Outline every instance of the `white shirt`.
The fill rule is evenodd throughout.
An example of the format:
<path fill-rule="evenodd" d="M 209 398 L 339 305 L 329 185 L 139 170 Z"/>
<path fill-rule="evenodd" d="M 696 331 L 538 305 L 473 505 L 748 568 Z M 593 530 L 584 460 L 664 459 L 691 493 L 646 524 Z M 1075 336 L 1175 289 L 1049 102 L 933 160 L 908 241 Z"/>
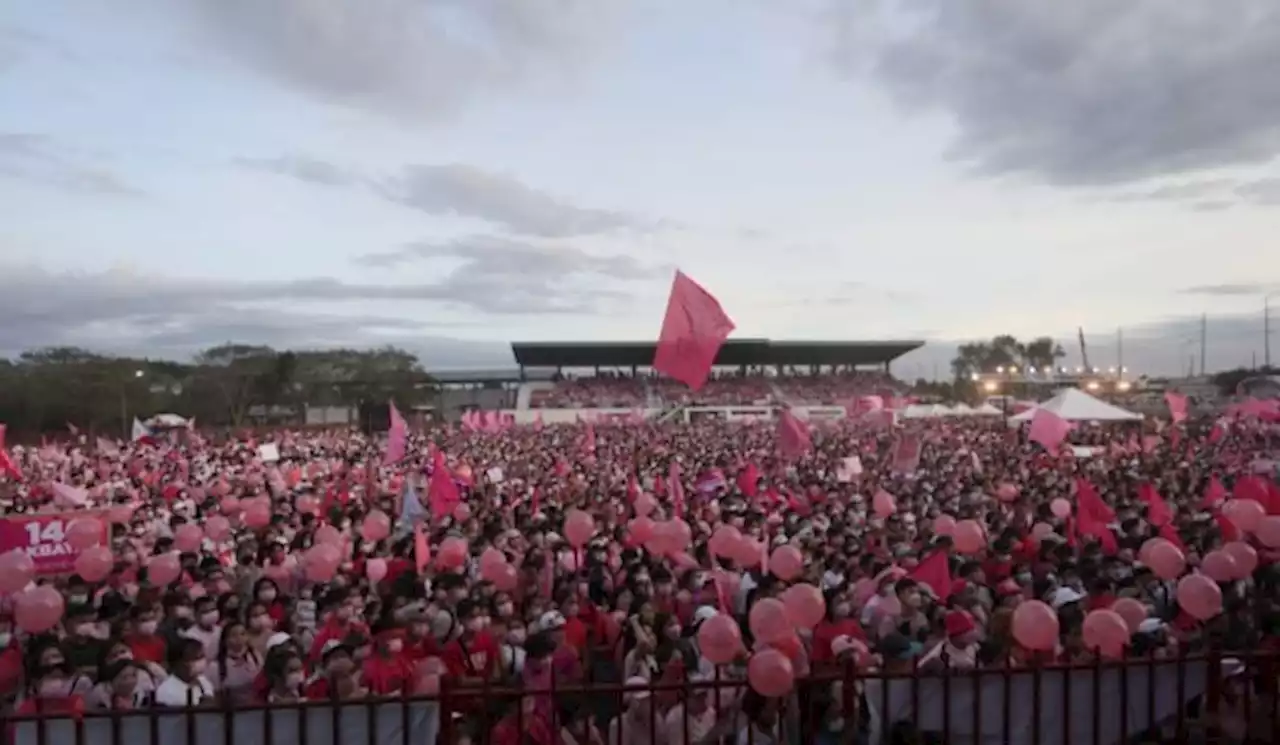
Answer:
<path fill-rule="evenodd" d="M 213 685 L 201 674 L 192 684 L 188 684 L 176 676 L 169 676 L 155 691 L 155 702 L 159 705 L 173 707 L 182 707 L 198 705 L 206 698 L 212 698 L 214 694 Z"/>

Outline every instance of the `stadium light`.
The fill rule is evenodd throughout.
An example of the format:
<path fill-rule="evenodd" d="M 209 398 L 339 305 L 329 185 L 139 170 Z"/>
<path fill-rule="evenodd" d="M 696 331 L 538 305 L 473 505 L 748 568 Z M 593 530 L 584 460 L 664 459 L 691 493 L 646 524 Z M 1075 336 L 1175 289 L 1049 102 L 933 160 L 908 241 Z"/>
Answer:
<path fill-rule="evenodd" d="M 1009 373 L 1012 374 L 1017 374 L 1019 369 L 1015 366 L 1010 366 L 1009 369 Z"/>
<path fill-rule="evenodd" d="M 1003 374 L 1005 370 L 1003 366 L 997 366 L 996 370 L 997 374 Z"/>
<path fill-rule="evenodd" d="M 1084 368 L 1080 366 L 1076 367 L 1076 372 L 1077 374 L 1081 374 L 1084 372 Z"/>
<path fill-rule="evenodd" d="M 1089 381 L 1086 386 L 1088 390 L 1092 391 L 1096 391 L 1100 388 L 1100 384 L 1096 381 Z"/>
<path fill-rule="evenodd" d="M 1114 375 L 1117 371 L 1116 367 L 1112 366 L 1108 368 L 1108 373 Z"/>
<path fill-rule="evenodd" d="M 1036 374 L 1037 370 L 1035 366 L 1029 366 L 1027 371 L 1031 374 Z"/>
<path fill-rule="evenodd" d="M 1131 384 L 1127 381 L 1120 381 L 1117 385 L 1117 390 L 1124 392 L 1130 390 Z"/>
<path fill-rule="evenodd" d="M 998 390 L 998 385 L 996 381 L 988 381 L 984 383 L 984 390 L 990 393 L 993 393 Z"/>
<path fill-rule="evenodd" d="M 970 377 L 973 382 L 977 382 L 978 381 L 980 377 L 978 373 L 972 373 Z"/>

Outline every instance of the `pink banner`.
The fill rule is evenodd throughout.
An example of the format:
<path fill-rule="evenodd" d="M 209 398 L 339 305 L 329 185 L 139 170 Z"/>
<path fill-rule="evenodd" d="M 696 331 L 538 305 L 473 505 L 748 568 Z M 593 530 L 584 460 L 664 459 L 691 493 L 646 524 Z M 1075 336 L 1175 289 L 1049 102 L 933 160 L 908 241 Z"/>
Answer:
<path fill-rule="evenodd" d="M 65 541 L 66 529 L 72 521 L 82 518 L 100 519 L 102 527 L 102 546 L 109 542 L 108 524 L 105 512 L 83 511 L 85 512 L 47 513 L 0 518 L 0 554 L 15 550 L 25 551 L 32 559 L 38 574 L 43 575 L 70 573 L 74 571 L 74 563 L 80 552 Z"/>

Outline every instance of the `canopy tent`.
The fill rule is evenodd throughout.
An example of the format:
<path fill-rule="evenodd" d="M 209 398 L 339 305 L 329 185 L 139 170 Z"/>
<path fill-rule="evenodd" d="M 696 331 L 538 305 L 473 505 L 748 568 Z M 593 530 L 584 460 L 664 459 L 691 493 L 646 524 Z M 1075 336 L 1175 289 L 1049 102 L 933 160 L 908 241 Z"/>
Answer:
<path fill-rule="evenodd" d="M 142 423 L 147 427 L 153 429 L 167 429 L 184 428 L 190 426 L 190 421 L 178 415 L 170 413 L 162 413 L 154 416 Z"/>
<path fill-rule="evenodd" d="M 1038 409 L 1045 409 L 1068 421 L 1135 421 L 1144 418 L 1141 414 L 1128 411 L 1100 400 L 1078 389 L 1071 388 L 1064 390 L 1038 407 L 1025 411 L 1010 418 L 1010 422 L 1030 422 Z"/>
<path fill-rule="evenodd" d="M 977 416 L 1001 416 L 1005 413 L 1000 409 L 989 403 L 983 403 L 981 406 L 976 408 L 971 411 L 971 414 Z"/>
<path fill-rule="evenodd" d="M 952 414 L 956 416 L 970 416 L 975 413 L 973 409 L 963 402 L 959 402 L 952 407 Z"/>

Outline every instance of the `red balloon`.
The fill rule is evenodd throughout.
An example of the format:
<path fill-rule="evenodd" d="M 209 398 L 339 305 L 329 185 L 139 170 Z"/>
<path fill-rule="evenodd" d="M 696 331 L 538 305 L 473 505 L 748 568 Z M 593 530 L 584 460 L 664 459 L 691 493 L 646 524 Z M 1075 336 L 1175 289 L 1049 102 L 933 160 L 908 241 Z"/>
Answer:
<path fill-rule="evenodd" d="M 630 521 L 628 525 L 629 534 L 634 541 L 641 544 L 645 544 L 653 537 L 654 533 L 655 523 L 649 518 L 645 516 L 639 516 Z"/>
<path fill-rule="evenodd" d="M 1016 640 L 1025 648 L 1032 651 L 1051 651 L 1055 649 L 1059 633 L 1059 622 L 1056 614 L 1050 606 L 1040 600 L 1031 600 L 1020 603 L 1016 608 L 1012 619 L 1013 633 Z"/>
<path fill-rule="evenodd" d="M 967 519 L 958 522 L 953 532 L 952 537 L 955 547 L 960 553 L 973 554 L 980 552 L 986 545 L 986 539 L 985 532 L 980 524 L 973 520 Z"/>
<path fill-rule="evenodd" d="M 96 546 L 82 551 L 76 558 L 74 565 L 75 573 L 88 582 L 93 583 L 99 582 L 110 576 L 114 563 L 114 558 L 110 549 L 102 546 Z"/>
<path fill-rule="evenodd" d="M 44 632 L 53 628 L 63 616 L 65 605 L 62 595 L 52 587 L 47 585 L 32 588 L 16 595 L 14 601 L 14 621 L 21 630 L 34 634 Z"/>
<path fill-rule="evenodd" d="M 453 517 L 455 521 L 464 522 L 470 518 L 472 513 L 470 506 L 466 502 L 462 502 L 457 504 L 453 511 Z"/>
<path fill-rule="evenodd" d="M 641 492 L 637 496 L 633 504 L 633 508 L 637 517 L 648 517 L 656 507 L 656 501 L 648 493 Z"/>
<path fill-rule="evenodd" d="M 803 556 L 797 548 L 788 544 L 777 547 L 772 553 L 769 560 L 769 570 L 776 576 L 785 581 L 790 581 L 800 576 L 803 572 Z"/>
<path fill-rule="evenodd" d="M 822 622 L 826 614 L 825 600 L 821 592 L 815 587 L 809 584 L 801 583 L 788 588 L 781 594 L 781 599 L 789 619 L 794 627 L 804 629 L 812 629 Z"/>
<path fill-rule="evenodd" d="M 999 485 L 997 489 L 997 496 L 1001 501 L 1008 502 L 1014 501 L 1019 496 L 1019 489 L 1013 483 L 1004 482 Z"/>
<path fill-rule="evenodd" d="M 873 496 L 872 505 L 872 509 L 876 516 L 883 518 L 887 517 L 895 513 L 897 508 L 895 497 L 882 489 Z"/>
<path fill-rule="evenodd" d="M 203 532 L 198 525 L 191 523 L 187 523 L 180 526 L 174 533 L 174 545 L 181 553 L 195 553 L 199 551 L 203 537 Z"/>
<path fill-rule="evenodd" d="M 35 578 L 35 564 L 28 554 L 20 549 L 14 549 L 0 555 L 0 593 L 15 593 L 21 591 Z"/>
<path fill-rule="evenodd" d="M 734 561 L 745 568 L 751 568 L 759 565 L 764 557 L 764 543 L 746 536 L 742 536 L 735 550 Z"/>
<path fill-rule="evenodd" d="M 710 662 L 718 665 L 731 663 L 743 649 L 741 630 L 738 624 L 732 617 L 722 614 L 718 614 L 703 622 L 699 628 L 697 636 L 701 653 Z"/>
<path fill-rule="evenodd" d="M 370 582 L 376 584 L 380 582 L 386 577 L 388 570 L 388 566 L 385 559 L 375 557 L 369 559 L 366 563 L 366 575 Z"/>
<path fill-rule="evenodd" d="M 794 628 L 784 605 L 780 600 L 773 598 L 765 598 L 755 603 L 752 607 L 748 617 L 749 627 L 756 641 L 769 644 L 778 640 L 793 632 Z"/>
<path fill-rule="evenodd" d="M 742 538 L 740 531 L 732 525 L 722 524 L 714 530 L 709 543 L 709 547 L 713 555 L 722 558 L 733 558 Z"/>
<path fill-rule="evenodd" d="M 1234 541 L 1223 546 L 1222 551 L 1233 560 L 1236 570 L 1233 579 L 1244 579 L 1252 575 L 1258 565 L 1259 560 L 1257 552 L 1248 544 L 1242 541 Z"/>
<path fill-rule="evenodd" d="M 181 573 L 181 566 L 178 554 L 174 551 L 164 554 L 152 557 L 147 564 L 147 576 L 150 583 L 154 586 L 161 587 L 166 586 L 177 580 Z"/>
<path fill-rule="evenodd" d="M 271 517 L 271 508 L 269 503 L 264 500 L 254 500 L 247 504 L 246 503 L 242 519 L 245 525 L 252 529 L 259 529 L 267 527 L 270 523 Z"/>
<path fill-rule="evenodd" d="M 497 590 L 504 592 L 509 592 L 515 589 L 518 584 L 519 578 L 518 570 L 512 564 L 503 564 L 499 569 L 491 580 Z"/>
<path fill-rule="evenodd" d="M 1203 557 L 1199 570 L 1205 575 L 1216 582 L 1228 582 L 1235 579 L 1238 572 L 1234 559 L 1224 551 L 1216 550 L 1210 552 Z"/>
<path fill-rule="evenodd" d="M 765 649 L 753 654 L 748 664 L 748 682 L 754 690 L 766 697 L 780 697 L 789 693 L 793 688 L 795 676 L 793 665 L 785 654 L 775 649 Z"/>
<path fill-rule="evenodd" d="M 102 543 L 105 531 L 105 527 L 100 519 L 89 517 L 80 517 L 72 520 L 66 529 L 65 540 L 74 549 L 83 550 Z"/>
<path fill-rule="evenodd" d="M 956 524 L 955 518 L 946 514 L 942 514 L 933 520 L 933 529 L 935 534 L 942 536 L 948 536 L 953 534 Z"/>
<path fill-rule="evenodd" d="M 381 541 L 391 534 L 391 521 L 385 512 L 375 509 L 367 514 L 361 524 L 361 534 L 364 540 L 371 542 Z"/>
<path fill-rule="evenodd" d="M 1222 506 L 1222 513 L 1241 530 L 1247 533 L 1252 533 L 1258 529 L 1267 515 L 1266 509 L 1257 501 L 1252 499 L 1230 499 Z"/>
<path fill-rule="evenodd" d="M 1182 552 L 1168 540 L 1160 539 L 1159 543 L 1153 544 L 1147 553 L 1147 558 L 1144 563 L 1148 564 L 1157 576 L 1165 580 L 1173 580 L 1182 575 L 1185 569 L 1186 562 Z"/>
<path fill-rule="evenodd" d="M 336 528 L 331 525 L 326 524 L 318 528 L 315 533 L 313 542 L 316 544 L 327 544 L 336 546 L 340 546 L 343 542 L 342 534 Z"/>
<path fill-rule="evenodd" d="M 1280 515 L 1264 517 L 1257 526 L 1256 535 L 1259 541 L 1265 546 L 1269 548 L 1280 548 Z"/>
<path fill-rule="evenodd" d="M 220 504 L 221 512 L 225 515 L 234 515 L 239 513 L 241 509 L 241 505 L 239 500 L 232 496 L 226 496 L 221 499 Z"/>
<path fill-rule="evenodd" d="M 1113 659 L 1121 657 L 1130 637 L 1129 627 L 1123 617 L 1113 610 L 1101 609 L 1090 612 L 1085 618 L 1082 631 L 1086 649 L 1098 651 L 1102 656 Z"/>
<path fill-rule="evenodd" d="M 301 514 L 319 515 L 320 505 L 319 499 L 312 495 L 303 494 L 296 499 L 295 506 L 296 510 Z"/>
<path fill-rule="evenodd" d="M 1059 497 L 1054 499 L 1050 502 L 1050 507 L 1052 514 L 1059 518 L 1065 518 L 1071 515 L 1072 509 L 1070 502 L 1063 498 Z"/>
<path fill-rule="evenodd" d="M 487 571 L 504 565 L 508 563 L 505 554 L 501 551 L 493 547 L 489 547 L 481 554 L 479 564 L 482 577 L 489 579 L 486 575 Z"/>

